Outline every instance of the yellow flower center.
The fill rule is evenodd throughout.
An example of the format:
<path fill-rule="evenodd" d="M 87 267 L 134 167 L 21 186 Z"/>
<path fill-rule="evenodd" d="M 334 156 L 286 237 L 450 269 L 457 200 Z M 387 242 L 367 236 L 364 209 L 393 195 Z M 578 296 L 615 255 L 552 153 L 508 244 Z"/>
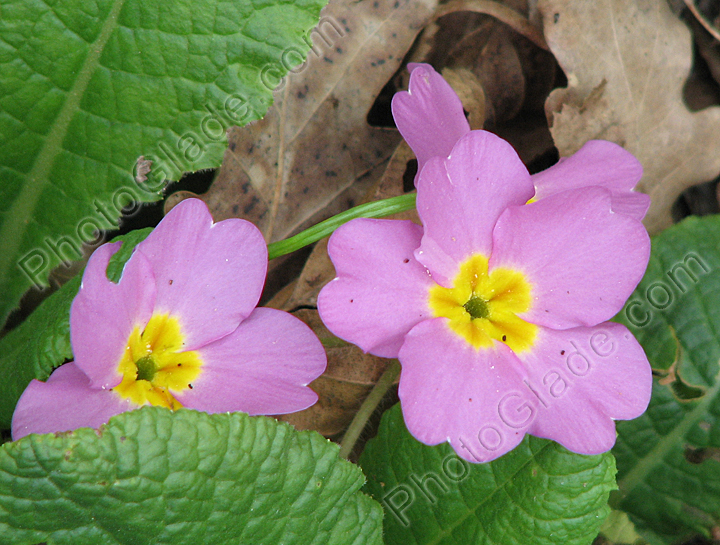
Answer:
<path fill-rule="evenodd" d="M 450 328 L 462 337 L 475 348 L 491 347 L 494 339 L 504 343 L 516 353 L 531 349 L 537 334 L 537 326 L 521 319 L 516 315 L 531 309 L 531 286 L 521 272 L 506 268 L 497 268 L 488 274 L 488 259 L 480 254 L 475 254 L 461 264 L 459 272 L 453 281 L 453 287 L 446 288 L 437 284 L 429 289 L 429 305 L 435 316 L 448 318 Z"/>
<path fill-rule="evenodd" d="M 165 314 L 156 314 L 151 317 L 142 334 L 137 326 L 130 335 L 126 349 L 118 368 L 123 377 L 122 382 L 112 389 L 122 397 L 140 405 L 149 404 L 177 410 L 181 405 L 171 392 L 178 392 L 192 387 L 192 381 L 199 376 L 203 362 L 196 351 L 181 352 L 183 345 L 183 337 L 178 319 Z"/>

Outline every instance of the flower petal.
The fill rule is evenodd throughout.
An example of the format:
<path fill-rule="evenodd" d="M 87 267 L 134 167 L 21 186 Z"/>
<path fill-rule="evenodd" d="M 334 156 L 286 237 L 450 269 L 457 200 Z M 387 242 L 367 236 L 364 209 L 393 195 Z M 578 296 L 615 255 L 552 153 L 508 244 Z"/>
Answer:
<path fill-rule="evenodd" d="M 619 311 L 642 277 L 649 259 L 650 243 L 646 230 L 638 220 L 612 211 L 609 191 L 598 186 L 562 192 L 528 205 L 508 208 L 499 219 L 495 228 L 490 268 L 507 267 L 523 272 L 532 286 L 533 307 L 519 317 L 533 323 L 556 329 L 564 329 L 580 326 L 592 326 L 609 319 Z"/>
<path fill-rule="evenodd" d="M 613 211 L 630 216 L 638 220 L 642 220 L 645 216 L 650 206 L 651 202 L 650 196 L 639 192 L 632 191 L 623 193 L 612 193 L 612 207 Z"/>
<path fill-rule="evenodd" d="M 193 387 L 176 394 L 176 398 L 186 407 L 212 413 L 242 411 L 254 415 L 266 415 L 281 414 L 303 410 L 316 402 L 317 396 L 307 385 L 323 373 L 326 367 L 326 357 L 324 349 L 312 330 L 300 320 L 285 312 L 267 308 L 257 308 L 234 332 L 198 350 L 204 363 L 200 375 L 193 383 Z"/>
<path fill-rule="evenodd" d="M 427 161 L 433 156 L 447 157 L 458 140 L 471 129 L 464 114 L 462 103 L 450 85 L 429 64 L 419 63 L 412 63 L 407 66 L 411 73 L 408 91 L 398 92 L 393 96 L 391 107 L 396 126 L 417 157 L 419 173 Z"/>
<path fill-rule="evenodd" d="M 643 168 L 639 161 L 631 154 L 615 143 L 601 140 L 594 140 L 588 142 L 572 156 L 565 158 L 546 170 L 531 176 L 536 189 L 536 199 L 543 198 L 565 190 L 593 186 L 601 186 L 611 191 L 614 212 L 629 214 L 641 221 L 650 206 L 650 196 L 632 191 L 642 176 Z"/>
<path fill-rule="evenodd" d="M 652 380 L 651 368 L 642 348 L 624 325 L 607 322 L 592 328 L 577 328 L 561 331 L 542 328 L 533 350 L 519 356 L 527 368 L 530 382 L 540 401 L 538 414 L 529 433 L 557 441 L 570 450 L 582 454 L 599 454 L 613 447 L 616 436 L 614 419 L 630 419 L 638 417 L 646 410 L 651 396 Z"/>
<path fill-rule="evenodd" d="M 121 398 L 111 390 L 95 389 L 91 388 L 89 379 L 74 362 L 70 362 L 61 366 L 52 373 L 47 382 L 32 380 L 20 398 L 12 418 L 12 440 L 17 440 L 31 433 L 49 433 L 69 431 L 82 427 L 98 428 L 113 416 L 139 407 Z"/>
<path fill-rule="evenodd" d="M 258 301 L 264 284 L 267 267 L 267 248 L 261 233 L 252 223 L 239 219 L 228 219 L 215 224 L 204 202 L 197 199 L 187 199 L 173 208 L 148 237 L 137 246 L 137 251 L 145 255 L 151 263 L 157 282 L 156 312 L 169 313 L 180 319 L 187 350 L 193 350 L 228 334 L 235 330 L 241 321 L 251 313 Z"/>
<path fill-rule="evenodd" d="M 458 142 L 447 160 L 436 158 L 430 160 L 420 174 L 418 182 L 417 208 L 424 227 L 424 234 L 420 248 L 415 252 L 416 258 L 432 272 L 435 281 L 447 287 L 457 272 L 458 264 L 477 252 L 489 257 L 492 247 L 492 231 L 499 216 L 508 205 L 524 205 L 535 193 L 529 174 L 510 144 L 487 131 L 471 131 Z"/>
<path fill-rule="evenodd" d="M 150 265 L 143 255 L 134 254 L 125 265 L 122 276 L 118 284 L 111 282 L 106 275 L 107 262 L 119 248 L 121 243 L 104 244 L 93 253 L 84 272 L 81 287 L 71 306 L 70 317 L 70 335 L 76 366 L 87 375 L 93 388 L 113 388 L 123 379 L 117 367 L 125 350 L 131 333 L 135 327 L 143 329 L 151 316 L 155 300 L 155 279 Z"/>
<path fill-rule="evenodd" d="M 318 297 L 318 310 L 323 321 L 334 334 L 357 345 L 367 352 L 384 357 L 396 357 L 407 332 L 418 323 L 432 315 L 427 303 L 427 291 L 433 283 L 424 267 L 414 259 L 413 252 L 420 244 L 423 228 L 409 221 L 365 219 L 352 220 L 336 230 L 329 242 L 328 251 L 337 272 L 337 277 L 323 288 Z"/>
<path fill-rule="evenodd" d="M 408 334 L 399 356 L 402 367 L 399 390 L 405 422 L 409 431 L 421 442 L 432 445 L 448 441 L 460 456 L 471 462 L 487 462 L 501 456 L 519 444 L 533 421 L 537 412 L 534 395 L 523 383 L 523 369 L 516 356 L 503 344 L 497 342 L 494 349 L 477 350 L 448 328 L 446 319 L 438 318 L 420 323 Z"/>

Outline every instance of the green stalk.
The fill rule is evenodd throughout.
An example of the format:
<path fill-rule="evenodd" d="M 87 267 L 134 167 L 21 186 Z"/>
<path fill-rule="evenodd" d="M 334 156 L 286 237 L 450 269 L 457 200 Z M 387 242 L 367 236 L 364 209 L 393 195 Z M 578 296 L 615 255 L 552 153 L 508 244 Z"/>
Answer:
<path fill-rule="evenodd" d="M 366 425 L 368 420 L 375 410 L 400 373 L 401 367 L 397 360 L 391 360 L 387 368 L 361 406 L 347 430 L 341 441 L 339 457 L 347 459 Z"/>
<path fill-rule="evenodd" d="M 268 258 L 272 259 L 293 252 L 317 241 L 331 234 L 341 225 L 353 219 L 362 217 L 367 218 L 376 218 L 386 216 L 411 209 L 415 207 L 416 193 L 412 193 L 368 203 L 357 206 L 323 221 L 304 231 L 287 239 L 268 244 Z"/>

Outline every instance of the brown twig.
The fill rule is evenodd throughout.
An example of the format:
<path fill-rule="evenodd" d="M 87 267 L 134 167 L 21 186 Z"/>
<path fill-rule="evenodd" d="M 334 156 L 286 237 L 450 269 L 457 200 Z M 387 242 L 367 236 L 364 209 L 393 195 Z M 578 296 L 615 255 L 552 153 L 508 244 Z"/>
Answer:
<path fill-rule="evenodd" d="M 467 11 L 480 13 L 489 15 L 508 25 L 517 32 L 525 37 L 542 49 L 549 51 L 550 49 L 541 31 L 531 23 L 523 15 L 512 9 L 504 5 L 492 0 L 452 0 L 438 9 L 435 14 L 434 19 L 436 20 L 441 17 L 450 13 L 461 11 Z"/>
<path fill-rule="evenodd" d="M 720 41 L 720 32 L 713 27 L 711 23 L 707 21 L 699 11 L 692 0 L 684 0 L 686 5 L 698 21 L 716 40 Z"/>

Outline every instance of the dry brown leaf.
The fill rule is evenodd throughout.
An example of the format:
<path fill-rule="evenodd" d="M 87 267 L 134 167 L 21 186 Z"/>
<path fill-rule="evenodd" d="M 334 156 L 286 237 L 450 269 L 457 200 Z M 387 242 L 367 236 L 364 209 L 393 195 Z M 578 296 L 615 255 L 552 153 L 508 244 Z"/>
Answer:
<path fill-rule="evenodd" d="M 339 340 L 330 333 L 319 318 L 317 310 L 303 309 L 294 312 L 295 316 L 301 319 L 313 329 L 325 346 L 328 359 L 328 366 L 325 373 L 309 385 L 320 396 L 317 403 L 304 411 L 280 416 L 279 419 L 290 423 L 299 429 L 313 429 L 326 436 L 335 436 L 347 427 L 365 398 L 387 367 L 391 360 L 363 353 L 359 348 Z"/>
<path fill-rule="evenodd" d="M 462 103 L 464 108 L 468 113 L 467 117 L 471 130 L 475 130 L 482 129 L 486 118 L 486 99 L 484 90 L 478 77 L 470 70 L 466 68 L 459 68 L 455 69 L 446 67 L 442 71 L 442 76 L 450 85 L 458 95 Z"/>
<path fill-rule="evenodd" d="M 642 162 L 645 173 L 638 187 L 652 197 L 652 204 L 644 223 L 652 234 L 672 224 L 671 207 L 680 193 L 690 186 L 713 179 L 720 171 L 720 107 L 712 107 L 692 114 L 683 102 L 682 91 L 691 66 L 692 52 L 690 33 L 683 23 L 675 18 L 665 0 L 600 0 L 596 2 L 579 2 L 571 0 L 540 0 L 539 7 L 542 13 L 546 40 L 566 74 L 569 86 L 552 92 L 546 104 L 552 135 L 562 157 L 572 154 L 588 140 L 596 138 L 611 140 L 625 147 Z"/>
<path fill-rule="evenodd" d="M 376 96 L 397 69 L 419 30 L 431 16 L 437 0 L 417 0 L 366 2 L 332 0 L 323 12 L 317 34 L 312 35 L 318 54 L 310 52 L 306 66 L 296 68 L 274 96 L 275 102 L 264 119 L 243 128 L 233 128 L 229 133 L 229 147 L 219 174 L 208 192 L 201 197 L 208 205 L 216 222 L 228 217 L 242 217 L 257 224 L 269 242 L 285 238 L 310 221 L 315 222 L 339 210 L 327 207 L 352 184 L 388 159 L 400 138 L 397 132 L 370 127 L 365 120 Z"/>
<path fill-rule="evenodd" d="M 711 35 L 715 40 L 720 41 L 720 32 L 717 27 L 717 21 L 720 21 L 720 17 L 717 17 L 715 26 L 710 20 L 709 21 L 694 2 L 694 0 L 683 0 L 686 6 L 692 14 L 694 20 L 702 26 L 709 35 Z M 716 11 L 717 6 L 713 6 L 709 2 L 705 2 L 704 9 L 703 11 Z"/>
<path fill-rule="evenodd" d="M 290 311 L 300 307 L 317 307 L 317 298 L 321 288 L 335 277 L 335 270 L 327 252 L 328 239 L 326 238 L 318 242 L 311 253 L 300 275 L 295 284 L 292 292 L 284 304 L 284 310 Z"/>
<path fill-rule="evenodd" d="M 387 366 L 390 360 L 363 353 L 361 349 L 334 337 L 320 321 L 316 310 L 305 307 L 316 307 L 318 293 L 324 285 L 335 277 L 335 271 L 327 252 L 327 238 L 317 244 L 310 255 L 299 278 L 275 296 L 267 305 L 287 311 L 292 311 L 315 331 L 325 346 L 328 357 L 328 370 L 310 385 L 319 395 L 319 401 L 308 409 L 281 418 L 301 429 L 313 429 L 327 436 L 336 435 L 346 428 L 375 383 Z M 414 160 L 414 154 L 403 140 L 394 153 L 383 175 L 368 192 L 363 201 L 372 201 L 397 196 L 403 193 L 403 177 L 410 161 Z M 419 222 L 416 211 L 410 210 L 390 217 L 397 219 L 408 219 Z"/>
<path fill-rule="evenodd" d="M 688 84 L 693 83 L 694 87 L 690 90 L 695 94 L 690 99 L 687 84 L 684 91 L 684 95 L 690 106 L 696 110 L 716 104 L 720 102 L 720 57 L 720 42 L 708 33 L 696 19 L 691 19 L 689 23 L 692 30 L 695 43 L 698 52 L 705 62 L 707 69 L 712 77 L 708 77 L 704 70 L 696 62 L 691 77 L 695 76 Z"/>
<path fill-rule="evenodd" d="M 282 302 L 282 309 L 289 311 L 302 307 L 315 307 L 317 303 L 317 297 L 321 288 L 335 277 L 335 271 L 327 252 L 327 238 L 317 244 L 308 258 L 290 296 L 282 298 L 274 298 L 276 304 Z M 392 156 L 384 173 L 367 192 L 361 202 L 369 202 L 394 197 L 403 194 L 403 176 L 410 161 L 414 160 L 414 154 L 405 142 L 401 141 Z M 414 209 L 387 217 L 391 219 L 408 219 L 419 223 L 419 219 Z"/>
<path fill-rule="evenodd" d="M 442 17 L 446 14 L 465 11 L 486 14 L 503 23 L 528 39 L 543 49 L 549 49 L 542 34 L 538 29 L 524 14 L 530 9 L 526 0 L 504 0 L 504 2 L 498 2 L 491 0 L 451 0 L 439 8 L 436 14 L 436 18 Z"/>
<path fill-rule="evenodd" d="M 297 282 L 297 278 L 287 284 L 273 295 L 270 300 L 261 305 L 265 307 L 281 310 L 287 310 L 287 303 L 296 288 Z"/>
<path fill-rule="evenodd" d="M 413 180 L 417 169 L 417 162 L 413 152 L 407 143 L 403 140 L 399 144 L 395 150 L 384 173 L 367 193 L 366 198 L 367 202 L 380 200 L 395 197 L 404 194 L 404 177 L 407 177 L 409 183 Z M 408 219 L 419 222 L 419 219 L 415 210 L 410 210 L 387 217 L 394 219 Z M 407 172 L 412 162 L 414 162 L 414 172 Z"/>
<path fill-rule="evenodd" d="M 513 39 L 515 35 L 513 30 L 489 17 L 483 25 L 462 38 L 451 52 L 448 62 L 451 67 L 465 66 L 470 67 L 478 78 L 488 99 L 486 117 L 492 127 L 500 122 L 514 118 L 520 111 L 525 101 L 526 82 L 524 77 L 522 63 Z"/>

